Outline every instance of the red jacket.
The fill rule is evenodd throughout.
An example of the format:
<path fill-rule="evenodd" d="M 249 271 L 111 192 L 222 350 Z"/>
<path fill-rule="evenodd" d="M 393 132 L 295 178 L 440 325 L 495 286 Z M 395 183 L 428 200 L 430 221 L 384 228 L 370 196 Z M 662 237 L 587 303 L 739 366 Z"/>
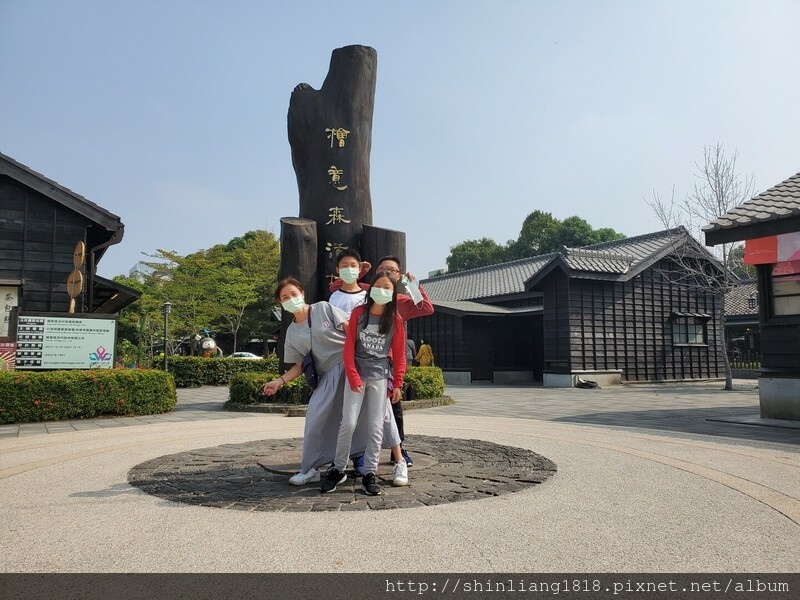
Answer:
<path fill-rule="evenodd" d="M 344 369 L 351 388 L 358 387 L 363 383 L 357 369 L 355 359 L 355 351 L 357 340 L 357 332 L 359 328 L 359 320 L 366 310 L 366 305 L 355 307 L 351 315 L 344 344 L 343 357 Z M 406 369 L 406 336 L 402 319 L 396 312 L 394 326 L 394 331 L 390 353 L 393 370 L 393 388 L 401 388 L 403 384 L 403 379 Z"/>
<path fill-rule="evenodd" d="M 425 290 L 420 285 L 419 290 L 423 299 L 419 306 L 415 305 L 412 299 L 408 295 L 400 293 L 397 296 L 397 312 L 404 322 L 412 318 L 427 316 L 434 313 L 434 308 Z M 343 282 L 339 277 L 330 284 L 329 289 L 331 293 L 341 289 Z M 359 287 L 363 290 L 370 291 L 370 285 L 365 283 L 359 283 Z"/>

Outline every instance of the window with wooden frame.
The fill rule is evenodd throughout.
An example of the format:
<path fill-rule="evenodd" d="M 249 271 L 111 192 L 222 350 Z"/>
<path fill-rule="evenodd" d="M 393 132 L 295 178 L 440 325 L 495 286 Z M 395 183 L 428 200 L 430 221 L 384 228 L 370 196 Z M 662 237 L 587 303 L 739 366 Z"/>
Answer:
<path fill-rule="evenodd" d="M 672 323 L 672 339 L 673 345 L 707 345 L 707 324 L 711 316 L 703 313 L 673 313 L 671 317 Z"/>
<path fill-rule="evenodd" d="M 773 315 L 777 316 L 790 315 L 796 315 L 800 314 L 800 261 L 778 262 L 774 267 L 772 273 L 772 289 Z"/>

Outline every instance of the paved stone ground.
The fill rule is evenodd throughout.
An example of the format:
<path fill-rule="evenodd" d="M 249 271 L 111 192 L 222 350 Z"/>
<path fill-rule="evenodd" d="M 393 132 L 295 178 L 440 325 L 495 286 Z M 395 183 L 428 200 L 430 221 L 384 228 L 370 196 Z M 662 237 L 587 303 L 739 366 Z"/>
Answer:
<path fill-rule="evenodd" d="M 800 430 L 797 423 L 758 420 L 758 394 L 755 382 L 736 382 L 733 392 L 722 392 L 720 382 L 625 386 L 595 390 L 559 389 L 498 385 L 448 386 L 446 393 L 457 401 L 453 406 L 409 411 L 405 420 L 408 451 L 421 458 L 426 438 L 483 442 L 530 451 L 553 461 L 559 470 L 542 484 L 479 500 L 397 510 L 227 510 L 169 500 L 146 493 L 128 481 L 133 467 L 200 450 L 267 442 L 285 445 L 303 434 L 304 419 L 274 415 L 224 412 L 225 388 L 180 389 L 177 410 L 152 417 L 106 419 L 0 427 L 0 548 L 0 572 L 127 573 L 154 572 L 454 572 L 763 572 L 800 572 Z M 410 482 L 424 479 L 422 461 L 410 470 Z M 198 464 L 207 464 L 209 457 L 197 455 Z M 397 490 L 386 488 L 387 500 Z"/>
<path fill-rule="evenodd" d="M 379 482 L 384 489 L 379 497 L 366 496 L 360 490 L 360 480 L 351 476 L 332 493 L 321 494 L 318 483 L 297 487 L 289 485 L 287 473 L 268 470 L 258 463 L 293 454 L 299 460 L 303 439 L 273 440 L 224 445 L 159 457 L 136 466 L 129 471 L 128 482 L 148 493 L 167 500 L 196 505 L 251 511 L 342 511 L 411 508 L 492 497 L 526 489 L 547 479 L 557 469 L 551 461 L 531 451 L 484 441 L 410 435 L 407 441 L 415 447 L 417 460 L 409 472 L 410 485 L 403 487 L 392 487 L 389 464 L 378 470 Z"/>

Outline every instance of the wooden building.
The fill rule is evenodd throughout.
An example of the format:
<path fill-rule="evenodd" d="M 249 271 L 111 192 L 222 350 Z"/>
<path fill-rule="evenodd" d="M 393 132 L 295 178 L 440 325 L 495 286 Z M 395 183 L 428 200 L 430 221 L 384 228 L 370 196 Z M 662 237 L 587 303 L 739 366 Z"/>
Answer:
<path fill-rule="evenodd" d="M 711 246 L 731 242 L 745 240 L 745 262 L 756 265 L 759 301 L 759 313 L 761 352 L 761 368 L 759 372 L 759 392 L 761 417 L 800 420 L 800 172 L 792 177 L 755 196 L 704 227 L 706 244 Z"/>
<path fill-rule="evenodd" d="M 722 294 L 685 285 L 675 280 L 676 255 L 689 249 L 715 269 L 722 269 L 712 256 L 682 228 L 664 231 L 580 248 L 566 248 L 554 253 L 429 279 L 422 282 L 437 311 L 431 316 L 408 321 L 408 333 L 418 344 L 422 338 L 432 345 L 437 365 L 443 369 L 447 383 L 490 381 L 501 383 L 542 382 L 545 386 L 574 386 L 579 377 L 605 385 L 627 381 L 663 381 L 719 378 L 725 374 L 718 328 Z"/>
<path fill-rule="evenodd" d="M 96 275 L 97 264 L 109 247 L 120 242 L 123 236 L 124 228 L 120 218 L 83 197 L 8 157 L 0 153 L 0 288 L 4 301 L 4 328 L 0 330 L 0 341 L 14 342 L 14 315 L 18 312 L 40 312 L 63 313 L 68 311 L 71 301 L 66 289 L 67 278 L 75 268 L 73 254 L 78 242 L 85 244 L 85 260 L 82 268 L 83 290 L 76 298 L 76 313 L 114 314 L 139 297 L 139 292 Z"/>
<path fill-rule="evenodd" d="M 727 349 L 730 360 L 739 363 L 755 363 L 760 361 L 760 334 L 758 293 L 756 279 L 744 281 L 735 287 L 726 294 L 725 301 L 726 320 L 725 325 Z"/>

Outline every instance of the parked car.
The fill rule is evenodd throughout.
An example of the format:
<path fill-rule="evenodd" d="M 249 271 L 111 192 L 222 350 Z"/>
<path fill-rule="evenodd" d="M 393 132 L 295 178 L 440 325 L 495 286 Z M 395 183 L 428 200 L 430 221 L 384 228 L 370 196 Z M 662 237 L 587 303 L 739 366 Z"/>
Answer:
<path fill-rule="evenodd" d="M 231 356 L 232 358 L 236 358 L 250 360 L 261 360 L 262 357 L 252 353 L 248 352 L 240 351 L 242 352 L 234 352 Z"/>

